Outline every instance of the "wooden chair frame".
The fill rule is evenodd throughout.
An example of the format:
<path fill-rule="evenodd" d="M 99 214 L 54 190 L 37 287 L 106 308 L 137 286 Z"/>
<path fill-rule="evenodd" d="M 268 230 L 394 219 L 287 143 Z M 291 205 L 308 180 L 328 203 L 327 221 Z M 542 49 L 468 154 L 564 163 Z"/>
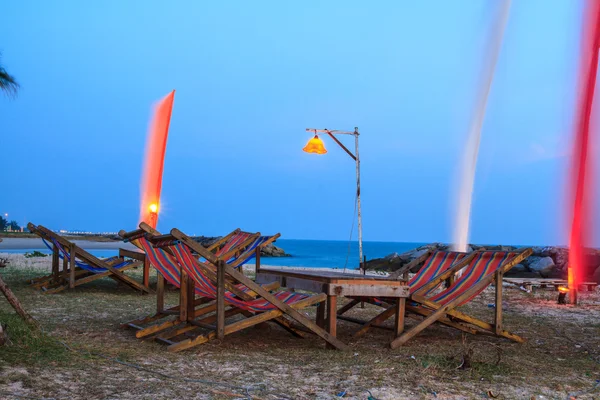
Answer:
<path fill-rule="evenodd" d="M 159 273 L 159 278 L 157 294 L 157 312 L 151 316 L 126 323 L 122 326 L 137 329 L 136 338 L 154 338 L 169 343 L 168 338 L 183 334 L 198 327 L 214 322 L 215 316 L 205 316 L 215 311 L 216 307 L 216 300 L 196 295 L 193 283 L 185 271 L 180 270 L 180 287 L 179 305 L 164 310 L 164 277 Z M 144 234 L 150 241 L 159 242 L 170 236 L 161 234 L 143 222 L 138 230 L 128 233 L 124 231 L 119 232 L 120 236 L 126 239 L 135 237 Z M 241 291 L 230 282 L 226 282 L 227 289 L 235 293 L 239 297 L 245 300 L 251 300 L 256 298 L 256 294 L 252 291 Z M 243 249 L 255 238 L 260 234 L 255 234 L 227 253 L 223 253 L 222 256 L 228 258 L 233 254 L 237 256 L 244 254 Z M 285 318 L 277 317 L 272 320 L 297 337 L 303 337 L 304 333 L 292 327 Z M 237 266 L 245 261 L 249 252 L 255 251 L 260 255 L 260 249 L 277 239 L 281 235 L 277 234 L 253 249 L 247 251 L 244 257 L 238 258 L 233 264 Z M 216 250 L 232 236 L 241 230 L 237 229 L 224 237 L 207 248 L 209 250 Z M 228 317 L 241 313 L 250 316 L 246 311 L 232 308 L 226 311 Z M 273 282 L 262 286 L 266 290 L 271 291 L 279 288 L 279 283 Z M 173 319 L 145 327 L 141 326 L 174 315 Z M 216 271 L 207 267 L 206 273 L 216 276 Z M 132 243 L 142 248 L 135 238 Z M 165 250 L 172 255 L 171 251 Z"/>
<path fill-rule="evenodd" d="M 372 327 L 389 330 L 393 328 L 381 324 L 394 315 L 394 308 L 396 310 L 395 299 L 379 298 L 377 302 L 370 298 L 352 298 L 352 301 L 348 303 L 337 311 L 338 318 L 350 322 L 362 325 L 358 330 L 354 332 L 353 336 L 357 338 L 365 334 Z M 368 321 L 364 321 L 353 317 L 348 317 L 343 314 L 355 307 L 362 302 L 378 306 L 383 307 L 385 310 Z M 417 266 L 427 260 L 429 256 L 437 252 L 430 250 L 425 253 L 416 259 L 390 274 L 389 279 L 394 280 L 401 278 L 405 281 L 409 280 L 409 272 Z M 449 269 L 452 268 L 459 270 L 469 263 L 475 254 L 471 253 L 459 260 L 454 262 Z M 469 333 L 474 333 L 474 330 L 456 323 L 446 318 L 442 318 L 439 322 L 446 325 L 462 330 Z M 448 286 L 452 283 L 453 275 L 445 281 Z M 428 287 L 431 289 L 441 284 L 441 282 L 436 285 Z M 409 314 L 410 317 L 415 317 Z"/>
<path fill-rule="evenodd" d="M 419 305 L 407 305 L 407 311 L 422 315 L 424 319 L 402 335 L 391 342 L 389 346 L 393 349 L 402 345 L 432 324 L 445 318 L 474 330 L 478 333 L 490 334 L 512 340 L 520 343 L 524 341 L 521 337 L 503 329 L 502 296 L 503 287 L 502 282 L 503 277 L 506 272 L 532 254 L 532 249 L 525 249 L 500 265 L 495 272 L 486 276 L 454 299 L 445 304 L 441 304 L 430 300 L 419 293 L 424 293 L 452 276 L 465 266 L 457 265 L 439 275 L 410 296 L 409 301 Z M 495 284 L 495 312 L 493 324 L 486 322 L 461 312 L 456 309 L 466 300 L 479 292 L 494 282 Z"/>
<path fill-rule="evenodd" d="M 204 258 L 215 268 L 216 276 L 207 268 L 201 264 L 198 265 L 204 275 L 216 288 L 216 297 L 214 307 L 215 314 L 204 318 L 200 321 L 189 321 L 188 325 L 182 328 L 159 335 L 157 339 L 168 342 L 170 351 L 180 351 L 206 342 L 214 338 L 223 339 L 225 335 L 268 321 L 278 322 L 287 328 L 291 328 L 291 322 L 282 317 L 288 317 L 301 325 L 309 331 L 315 334 L 337 349 L 347 349 L 346 345 L 320 327 L 297 310 L 313 305 L 324 303 L 327 297 L 324 293 L 311 296 L 296 302 L 290 305 L 278 299 L 266 288 L 259 285 L 235 269 L 235 265 L 229 265 L 222 259 L 177 229 L 173 229 L 170 236 Z M 227 308 L 228 304 L 225 298 L 226 282 L 226 276 L 245 286 L 258 297 L 263 298 L 276 308 L 263 312 L 251 312 L 237 308 Z M 226 318 L 239 313 L 247 318 L 226 324 Z M 194 333 L 199 328 L 208 329 L 209 333 Z M 295 329 L 287 329 L 298 336 L 301 336 L 300 330 Z M 159 240 L 164 238 L 155 238 Z"/>
<path fill-rule="evenodd" d="M 52 274 L 31 281 L 32 287 L 41 288 L 46 293 L 56 293 L 68 289 L 72 289 L 78 286 L 106 277 L 111 278 L 143 293 L 151 293 L 152 291 L 149 286 L 148 277 L 149 266 L 142 254 L 121 249 L 118 257 L 113 260 L 107 261 L 99 259 L 70 241 L 48 229 L 40 225 L 29 223 L 28 228 L 30 232 L 34 233 L 43 239 L 53 243 L 52 264 Z M 143 266 L 143 278 L 141 283 L 124 273 L 124 271 Z M 76 262 L 77 258 L 94 267 L 105 268 L 107 272 L 97 273 L 91 272 L 77 266 Z M 55 242 L 59 243 L 68 254 L 68 257 L 63 257 L 62 273 L 59 268 L 59 250 Z M 119 268 L 114 266 L 124 261 L 126 257 L 136 260 L 130 264 Z"/>

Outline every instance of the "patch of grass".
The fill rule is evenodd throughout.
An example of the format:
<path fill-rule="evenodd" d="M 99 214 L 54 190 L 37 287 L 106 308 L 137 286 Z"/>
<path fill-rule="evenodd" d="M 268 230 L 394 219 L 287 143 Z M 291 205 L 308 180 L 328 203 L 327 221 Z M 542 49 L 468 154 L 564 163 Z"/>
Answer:
<path fill-rule="evenodd" d="M 23 255 L 27 258 L 45 257 L 49 256 L 48 255 L 36 250 L 31 253 L 27 252 Z"/>
<path fill-rule="evenodd" d="M 14 313 L 10 313 L 0 310 L 0 320 L 5 327 L 5 331 L 8 336 L 8 340 L 6 344 L 0 348 L 0 364 L 5 363 L 10 366 L 21 365 L 28 365 L 55 364 L 59 363 L 63 364 L 70 359 L 71 354 L 58 340 L 48 335 L 42 331 L 34 329 Z"/>

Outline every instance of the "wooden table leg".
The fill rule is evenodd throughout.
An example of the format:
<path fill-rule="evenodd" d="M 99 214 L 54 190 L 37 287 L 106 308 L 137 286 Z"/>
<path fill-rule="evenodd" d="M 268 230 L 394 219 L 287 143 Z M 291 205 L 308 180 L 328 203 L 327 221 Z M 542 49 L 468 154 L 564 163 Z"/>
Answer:
<path fill-rule="evenodd" d="M 325 327 L 325 320 L 326 306 L 325 302 L 320 302 L 317 307 L 316 322 L 319 327 L 324 329 Z"/>
<path fill-rule="evenodd" d="M 336 337 L 337 333 L 337 296 L 327 295 L 327 328 L 328 333 L 335 337 Z M 335 348 L 328 344 L 326 348 Z"/>
<path fill-rule="evenodd" d="M 395 314 L 395 320 L 394 339 L 398 337 L 403 333 L 404 329 L 405 310 L 406 306 L 406 298 L 402 297 L 397 299 Z"/>

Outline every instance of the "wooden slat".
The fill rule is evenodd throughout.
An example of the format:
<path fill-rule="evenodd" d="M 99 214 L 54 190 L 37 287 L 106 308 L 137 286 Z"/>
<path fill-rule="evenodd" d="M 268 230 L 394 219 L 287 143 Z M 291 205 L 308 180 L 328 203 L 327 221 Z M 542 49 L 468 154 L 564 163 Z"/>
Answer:
<path fill-rule="evenodd" d="M 337 296 L 333 295 L 327 295 L 327 331 L 332 337 L 337 337 Z M 332 349 L 332 346 L 328 343 L 327 347 Z"/>
<path fill-rule="evenodd" d="M 324 302 L 320 302 L 317 307 L 316 322 L 319 327 L 324 328 L 325 328 L 326 303 Z"/>
<path fill-rule="evenodd" d="M 313 270 L 297 270 L 280 268 L 262 267 L 261 269 L 261 273 L 277 275 L 287 277 L 293 277 L 309 279 L 326 283 L 334 283 L 361 280 L 388 282 L 390 281 L 386 276 L 357 274 L 334 271 L 324 271 L 316 268 Z"/>
<path fill-rule="evenodd" d="M 403 282 L 391 281 L 390 284 L 383 285 L 383 284 L 362 283 L 358 284 L 354 283 L 334 284 L 326 285 L 325 291 L 327 295 L 344 296 L 353 296 L 376 297 L 409 297 L 410 289 L 407 285 L 401 284 Z"/>
<path fill-rule="evenodd" d="M 57 246 L 53 243 L 52 256 L 52 279 L 55 283 L 59 281 L 59 255 Z"/>
<path fill-rule="evenodd" d="M 362 301 L 359 299 L 351 299 L 351 301 L 349 302 L 337 311 L 338 316 L 343 314 L 351 309 L 360 303 Z"/>
<path fill-rule="evenodd" d="M 255 250 L 255 273 L 257 277 L 260 272 L 261 252 L 260 246 L 259 248 L 258 246 Z"/>
<path fill-rule="evenodd" d="M 222 259 L 217 262 L 217 300 L 217 339 L 224 339 L 225 313 L 225 263 Z"/>
<path fill-rule="evenodd" d="M 352 335 L 355 337 L 359 337 L 365 334 L 369 330 L 371 326 L 376 326 L 381 324 L 396 313 L 396 305 L 388 308 L 367 322 L 363 324 L 363 326 Z"/>
<path fill-rule="evenodd" d="M 69 288 L 72 289 L 75 287 L 75 271 L 77 267 L 76 265 L 77 251 L 77 247 L 75 244 L 71 244 L 70 249 L 70 265 L 69 284 Z"/>
<path fill-rule="evenodd" d="M 503 279 L 503 275 L 502 270 L 498 270 L 495 274 L 495 334 L 500 335 L 502 331 L 502 314 L 503 310 L 502 293 L 503 286 L 502 285 Z"/>
<path fill-rule="evenodd" d="M 63 256 L 63 267 L 61 283 L 67 283 L 68 281 L 68 262 L 69 262 L 66 256 Z"/>
<path fill-rule="evenodd" d="M 188 321 L 188 295 L 189 293 L 187 289 L 188 285 L 188 279 L 190 279 L 187 273 L 181 270 L 180 286 L 179 295 L 180 293 L 179 299 L 180 298 L 179 302 L 180 306 L 180 314 L 179 319 L 182 321 Z"/>
<path fill-rule="evenodd" d="M 252 317 L 245 319 L 226 325 L 224 331 L 225 335 L 230 334 L 281 316 L 284 314 L 282 310 L 277 309 L 258 314 Z M 180 351 L 207 342 L 216 337 L 216 331 L 213 331 L 205 335 L 201 335 L 193 339 L 188 339 L 172 345 L 168 347 L 168 351 Z M 325 300 L 325 295 L 317 295 L 301 300 L 293 304 L 294 309 L 301 309 L 311 305 Z"/>
<path fill-rule="evenodd" d="M 165 284 L 165 280 L 162 274 L 159 273 L 157 277 L 157 311 L 160 312 L 164 309 L 164 302 Z"/>
<path fill-rule="evenodd" d="M 129 250 L 127 249 L 119 248 L 119 252 L 118 253 L 119 257 L 125 257 L 134 259 L 140 261 L 145 261 L 146 257 L 144 252 L 142 251 Z"/>
<path fill-rule="evenodd" d="M 406 303 L 406 298 L 397 298 L 397 304 L 395 310 L 395 320 L 394 339 L 398 337 L 403 333 L 404 329 L 404 323 Z"/>
<path fill-rule="evenodd" d="M 290 289 L 297 290 L 302 290 L 311 292 L 318 293 L 326 292 L 325 284 L 322 282 L 305 279 L 298 278 L 294 277 L 285 277 L 285 287 Z"/>
<path fill-rule="evenodd" d="M 189 278 L 187 284 L 186 288 L 185 288 L 187 292 L 187 302 L 185 305 L 187 308 L 187 314 L 188 320 L 190 320 L 194 318 L 195 306 L 195 283 L 193 279 Z"/>

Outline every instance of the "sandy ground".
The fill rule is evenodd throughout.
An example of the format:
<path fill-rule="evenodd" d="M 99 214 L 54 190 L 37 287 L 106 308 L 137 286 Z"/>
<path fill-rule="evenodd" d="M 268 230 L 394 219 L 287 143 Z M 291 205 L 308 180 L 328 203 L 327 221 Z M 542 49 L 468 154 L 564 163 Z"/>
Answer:
<path fill-rule="evenodd" d="M 455 330 L 440 326 L 432 326 L 401 348 L 392 351 L 387 346 L 390 331 L 372 330 L 360 338 L 352 337 L 357 325 L 339 321 L 338 337 L 352 348 L 349 352 L 327 351 L 318 338 L 311 336 L 305 339 L 294 338 L 275 325 L 248 329 L 182 353 L 168 353 L 163 345 L 153 341 L 136 339 L 132 331 L 120 328 L 120 323 L 154 313 L 155 300 L 154 296 L 141 296 L 109 279 L 103 279 L 57 295 L 46 295 L 28 286 L 27 281 L 50 270 L 50 257 L 26 258 L 21 254 L 0 253 L 0 258 L 9 258 L 9 267 L 0 270 L 0 274 L 30 312 L 50 335 L 74 349 L 67 361 L 26 362 L 24 354 L 10 355 L 11 346 L 0 347 L 0 399 L 40 398 L 69 399 L 167 399 L 179 398 L 202 399 L 368 399 L 369 391 L 375 400 L 416 399 L 600 399 L 600 388 L 595 388 L 600 372 L 600 292 L 583 292 L 579 307 L 556 305 L 556 292 L 542 290 L 526 293 L 514 287 L 506 287 L 504 298 L 505 327 L 527 339 L 523 345 L 488 336 L 463 336 Z M 494 288 L 489 288 L 463 310 L 488 321 L 493 311 Z M 354 308 L 349 315 L 367 321 L 381 310 L 368 305 L 364 309 Z M 470 348 L 474 366 L 467 370 L 458 369 L 462 355 Z M 6 302 L 0 300 L 0 320 L 14 314 Z M 176 305 L 177 292 L 168 292 L 167 304 Z M 240 387 L 251 388 L 249 397 Z M 10 325 L 6 332 L 16 334 Z M 409 319 L 407 323 L 410 328 L 415 322 Z M 306 310 L 313 319 L 315 312 Z"/>

